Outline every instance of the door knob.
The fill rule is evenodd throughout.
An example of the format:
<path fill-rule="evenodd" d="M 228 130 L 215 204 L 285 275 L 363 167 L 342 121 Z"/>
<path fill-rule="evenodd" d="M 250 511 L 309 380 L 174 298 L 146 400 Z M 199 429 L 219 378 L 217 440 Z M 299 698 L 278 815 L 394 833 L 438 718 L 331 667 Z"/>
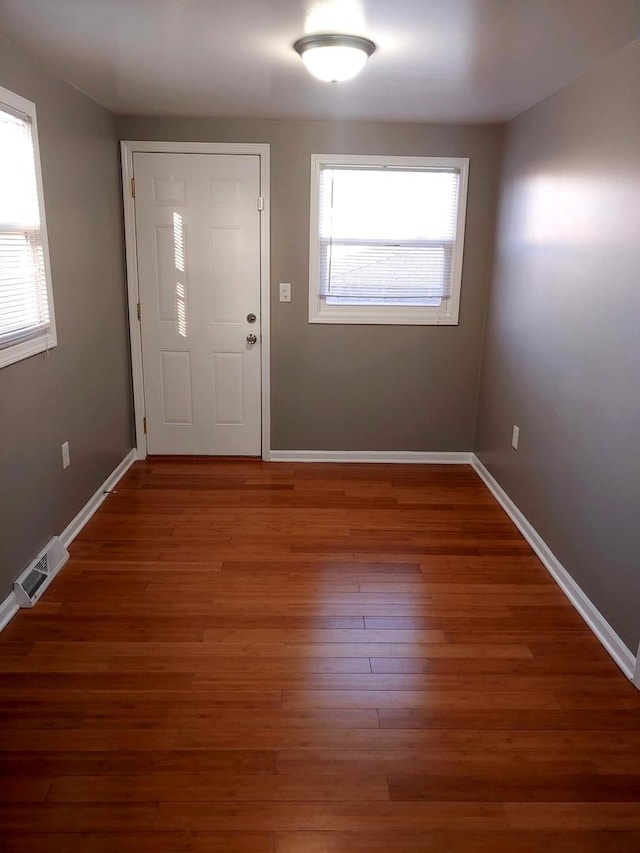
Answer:
<path fill-rule="evenodd" d="M 246 339 L 248 343 L 254 345 L 257 341 L 257 336 L 254 334 L 249 334 Z"/>

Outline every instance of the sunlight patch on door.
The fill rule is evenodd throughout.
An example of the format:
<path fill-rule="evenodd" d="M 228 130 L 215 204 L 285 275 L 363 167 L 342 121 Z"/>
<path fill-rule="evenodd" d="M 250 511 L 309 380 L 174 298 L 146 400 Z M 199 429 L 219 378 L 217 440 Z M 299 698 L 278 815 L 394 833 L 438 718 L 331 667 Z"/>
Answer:
<path fill-rule="evenodd" d="M 186 338 L 187 332 L 186 288 L 184 282 L 180 279 L 185 277 L 185 251 L 183 217 L 174 210 L 173 218 L 174 265 L 178 279 L 176 282 L 176 320 L 177 332 L 181 337 Z"/>

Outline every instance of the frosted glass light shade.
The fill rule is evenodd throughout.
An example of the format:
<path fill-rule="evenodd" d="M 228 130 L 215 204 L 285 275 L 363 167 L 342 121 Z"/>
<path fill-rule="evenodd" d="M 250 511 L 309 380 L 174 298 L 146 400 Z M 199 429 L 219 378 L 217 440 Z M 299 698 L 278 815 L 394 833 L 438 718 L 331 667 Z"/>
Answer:
<path fill-rule="evenodd" d="M 333 82 L 344 81 L 355 77 L 363 67 L 367 59 L 365 52 L 357 48 L 336 46 L 310 48 L 301 56 L 306 67 L 311 74 L 322 81 Z"/>
<path fill-rule="evenodd" d="M 299 40 L 294 44 L 294 48 L 299 54 L 310 73 L 318 79 L 328 82 L 336 82 L 348 80 L 356 76 L 365 64 L 368 58 L 375 50 L 375 44 L 367 39 L 355 36 L 325 35 L 311 35 Z"/>

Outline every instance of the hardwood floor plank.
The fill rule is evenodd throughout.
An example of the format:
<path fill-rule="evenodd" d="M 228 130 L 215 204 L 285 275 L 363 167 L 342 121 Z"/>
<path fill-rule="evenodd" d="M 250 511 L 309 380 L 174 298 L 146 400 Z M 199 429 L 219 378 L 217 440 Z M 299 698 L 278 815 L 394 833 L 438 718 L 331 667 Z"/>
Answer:
<path fill-rule="evenodd" d="M 272 774 L 278 772 L 278 752 L 271 750 L 211 750 L 207 749 L 137 750 L 92 750 L 91 751 L 47 750 L 24 752 L 5 752 L 0 759 L 0 766 L 9 786 L 13 779 L 49 776 L 49 785 L 46 789 L 44 799 L 50 788 L 54 777 L 85 776 L 102 776 L 163 773 Z"/>
<path fill-rule="evenodd" d="M 160 802 L 165 801 L 193 803 L 213 801 L 218 802 L 230 801 L 236 803 L 247 801 L 298 803 L 304 801 L 332 802 L 389 801 L 385 774 L 369 775 L 366 779 L 345 773 L 315 777 L 305 774 L 298 776 L 271 774 L 225 773 L 220 776 L 209 773 L 154 773 L 152 774 L 81 776 L 60 777 L 54 780 L 47 798 L 48 802 Z"/>
<path fill-rule="evenodd" d="M 282 759 L 291 751 L 295 754 L 302 750 L 310 762 L 318 749 L 328 756 L 332 750 L 354 757 L 354 753 L 378 755 L 383 762 L 386 756 L 400 750 L 409 750 L 416 754 L 416 763 L 424 758 L 457 760 L 460 756 L 506 758 L 526 762 L 537 759 L 542 755 L 560 759 L 596 761 L 599 754 L 621 755 L 638 748 L 639 731 L 616 733 L 615 742 L 608 731 L 529 729 L 518 730 L 505 728 L 479 730 L 456 728 L 408 729 L 348 729 L 336 730 L 213 728 L 200 727 L 195 729 L 182 729 L 177 747 L 192 749 L 234 749 L 240 744 L 256 750 L 279 750 Z"/>
<path fill-rule="evenodd" d="M 475 726 L 481 729 L 517 729 L 594 730 L 616 732 L 620 730 L 629 730 L 640 731 L 640 715 L 635 711 L 620 710 L 610 711 L 605 709 L 595 710 L 574 711 L 538 709 L 533 710 L 524 708 L 516 709 L 445 709 L 434 708 L 417 710 L 409 709 L 379 709 L 378 714 L 381 727 L 402 729 L 415 728 L 471 728 Z"/>
<path fill-rule="evenodd" d="M 51 730 L 34 727 L 25 728 L 16 727 L 0 731 L 0 751 L 25 752 L 48 750 L 65 752 L 72 751 L 146 750 L 153 751 L 171 749 L 177 743 L 180 733 L 178 728 L 169 728 L 155 727 L 151 730 L 138 728 L 91 729 L 85 730 L 70 727 L 62 728 L 62 734 L 53 737 Z"/>
<path fill-rule="evenodd" d="M 502 806 L 496 804 L 440 803 L 419 803 L 377 802 L 373 805 L 359 802 L 320 802 L 278 803 L 250 802 L 233 804 L 214 802 L 204 804 L 174 803 L 160 803 L 155 826 L 157 830 L 172 830 L 189 828 L 197 831 L 242 829 L 247 826 L 264 831 L 400 831 L 445 828 L 455 825 L 460 829 L 479 830 L 491 830 L 508 829 Z"/>
<path fill-rule="evenodd" d="M 479 833 L 439 830 L 429 832 L 378 832 L 276 832 L 275 853 L 444 853 L 546 853 L 558 851 L 565 853 L 637 853 L 638 838 L 629 832 L 587 833 L 552 832 L 496 832 L 490 831 Z"/>
<path fill-rule="evenodd" d="M 0 777 L 4 781 L 0 788 L 0 803 L 37 803 L 45 801 L 52 785 L 53 779 L 45 774 L 41 767 L 35 775 L 25 777 L 15 774 L 9 774 L 3 762 L 0 766 Z"/>
<path fill-rule="evenodd" d="M 569 802 L 636 802 L 640 790 L 638 776 L 603 776 L 588 762 L 530 762 L 524 774 L 521 767 L 501 762 L 493 765 L 489 762 L 477 763 L 471 761 L 445 766 L 438 764 L 426 774 L 389 775 L 389 792 L 392 800 L 408 801 L 425 800 L 430 801 L 465 800 L 495 802 L 522 801 Z"/>
<path fill-rule="evenodd" d="M 244 642 L 301 644 L 346 645 L 360 643 L 369 645 L 373 643 L 393 644 L 408 643 L 435 643 L 446 642 L 443 631 L 422 629 L 410 630 L 365 630 L 363 623 L 356 629 L 327 629 L 281 628 L 253 629 L 249 628 L 213 629 L 205 630 L 203 639 L 205 643 L 223 644 L 240 640 Z"/>
<path fill-rule="evenodd" d="M 612 668 L 610 658 L 601 656 L 590 658 L 574 659 L 564 656 L 555 656 L 542 660 L 538 658 L 534 659 L 528 646 L 519 646 L 518 649 L 524 650 L 524 654 L 499 657 L 463 657 L 443 659 L 407 658 L 371 658 L 371 668 L 374 673 L 422 673 L 426 675 L 444 673 L 463 675 L 478 675 L 485 674 L 511 676 L 533 675 L 544 678 L 547 673 L 551 678 L 576 675 L 596 675 L 619 680 L 619 672 Z"/>
<path fill-rule="evenodd" d="M 608 831 L 629 830 L 640 831 L 640 803 L 636 795 L 635 802 L 584 802 L 540 803 L 518 802 L 505 803 L 505 811 L 510 827 L 514 829 L 527 830 L 535 829 L 539 830 L 590 831 Z"/>
<path fill-rule="evenodd" d="M 143 803 L 139 804 L 109 803 L 75 803 L 71 804 L 57 803 L 27 804 L 18 803 L 14 804 L 0 804 L 0 833 L 21 832 L 27 827 L 40 833 L 77 832 L 106 832 L 151 830 L 158 810 L 157 804 Z"/>
<path fill-rule="evenodd" d="M 597 768 L 599 772 L 605 775 L 623 775 L 630 774 L 636 776 L 640 776 L 640 749 L 631 747 L 626 755 L 612 754 L 606 755 L 600 753 L 595 762 Z"/>
<path fill-rule="evenodd" d="M 297 658 L 293 668 L 290 657 L 266 657 L 262 658 L 240 657 L 217 657 L 209 658 L 204 656 L 190 657 L 186 656 L 156 657 L 152 659 L 148 657 L 122 656 L 111 660 L 107 668 L 116 672 L 154 672 L 191 673 L 195 679 L 201 674 L 213 673 L 230 675 L 237 673 L 239 679 L 249 674 L 257 673 L 265 677 L 294 673 L 302 677 L 308 673 L 371 673 L 369 658 L 364 656 L 357 658 L 330 657 L 326 658 Z"/>
<path fill-rule="evenodd" d="M 533 657 L 528 645 L 522 644 L 497 643 L 491 644 L 462 644 L 446 643 L 440 645 L 436 644 L 428 645 L 412 645 L 408 647 L 409 654 L 403 653 L 407 647 L 403 646 L 396 646 L 394 655 L 394 649 L 380 644 L 371 648 L 371 656 L 372 666 L 384 657 L 396 659 L 425 658 L 464 659 L 462 660 L 475 659 L 485 660 L 490 659 L 512 659 L 519 660 Z M 377 654 L 380 649 L 387 654 Z"/>
<path fill-rule="evenodd" d="M 283 727 L 307 729 L 330 728 L 378 728 L 378 719 L 375 710 L 361 709 L 347 709 L 275 710 L 269 715 L 255 709 L 212 710 L 206 708 L 174 708 L 167 706 L 156 708 L 145 705 L 134 707 L 125 706 L 105 708 L 103 703 L 97 703 L 93 709 L 66 710 L 66 717 L 62 715 L 61 709 L 28 712 L 21 709 L 19 718 L 14 712 L 0 713 L 0 724 L 13 731 L 27 730 L 45 724 L 50 729 L 66 733 L 70 727 L 91 730 L 103 728 L 108 729 L 154 728 L 170 721 L 183 728 L 244 726 L 251 729 L 260 728 Z"/>
<path fill-rule="evenodd" d="M 475 710 L 503 708 L 516 709 L 552 709 L 561 708 L 557 699 L 552 691 L 508 692 L 490 692 L 455 690 L 436 690 L 430 691 L 384 689 L 367 691 L 357 690 L 290 690 L 283 692 L 283 708 L 394 708 L 409 709 L 422 708 L 471 709 Z"/>
<path fill-rule="evenodd" d="M 254 670 L 240 672 L 235 676 L 226 670 L 195 672 L 190 683 L 194 690 L 231 690 L 235 688 L 249 690 L 268 689 L 276 686 L 283 691 L 299 690 L 326 691 L 428 691 L 433 695 L 438 695 L 438 691 L 445 692 L 449 700 L 451 691 L 511 693 L 545 692 L 550 693 L 569 684 L 573 688 L 605 693 L 610 690 L 616 691 L 619 687 L 618 679 L 606 676 L 588 674 L 572 676 L 563 674 L 546 676 L 533 673 L 438 673 L 377 673 L 317 672 L 268 674 L 254 667 Z M 555 701 L 553 707 L 559 707 Z"/>
<path fill-rule="evenodd" d="M 81 833 L 29 834 L 10 834 L 3 837 L 2 853 L 115 853 L 143 853 L 148 850 L 157 853 L 273 853 L 273 838 L 271 833 L 219 833 L 161 832 L 117 833 L 101 834 L 85 832 Z"/>
<path fill-rule="evenodd" d="M 577 709 L 634 709 L 640 712 L 640 692 L 630 683 L 622 683 L 618 682 L 607 691 L 598 691 L 591 689 L 582 690 L 560 689 L 555 692 L 562 707 L 570 710 Z"/>

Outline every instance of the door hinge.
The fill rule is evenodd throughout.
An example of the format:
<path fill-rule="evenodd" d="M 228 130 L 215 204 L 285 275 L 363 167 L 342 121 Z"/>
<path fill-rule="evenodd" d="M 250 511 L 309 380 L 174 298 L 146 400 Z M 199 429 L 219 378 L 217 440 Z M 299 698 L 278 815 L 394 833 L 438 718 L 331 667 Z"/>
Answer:
<path fill-rule="evenodd" d="M 145 436 L 147 433 L 147 421 L 146 417 L 143 417 L 143 429 Z"/>
<path fill-rule="evenodd" d="M 135 198 L 135 178 L 131 178 L 130 184 L 132 197 Z"/>
<path fill-rule="evenodd" d="M 139 322 L 141 319 L 141 306 L 139 302 L 137 304 L 137 318 Z"/>
<path fill-rule="evenodd" d="M 259 198 L 258 196 L 258 210 L 263 212 L 264 208 L 264 197 L 260 196 Z"/>

